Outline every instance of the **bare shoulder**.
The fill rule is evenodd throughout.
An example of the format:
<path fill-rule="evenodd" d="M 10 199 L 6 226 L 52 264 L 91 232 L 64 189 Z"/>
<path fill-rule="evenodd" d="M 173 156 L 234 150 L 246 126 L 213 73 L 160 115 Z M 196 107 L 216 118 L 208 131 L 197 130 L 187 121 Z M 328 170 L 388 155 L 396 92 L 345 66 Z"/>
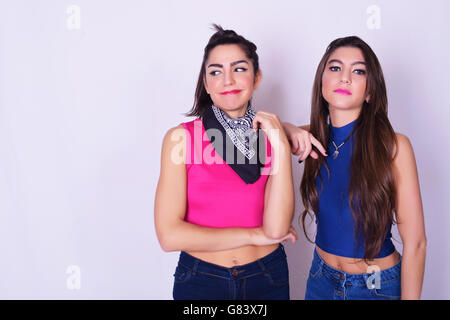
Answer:
<path fill-rule="evenodd" d="M 397 147 L 394 153 L 395 157 L 394 158 L 394 164 L 399 167 L 403 167 L 402 166 L 412 162 L 415 162 L 413 148 L 409 138 L 405 135 L 400 133 L 396 133 L 397 143 Z"/>
<path fill-rule="evenodd" d="M 174 147 L 176 145 L 182 142 L 185 142 L 186 138 L 186 131 L 182 125 L 177 126 L 169 129 L 166 133 L 163 140 L 163 149 Z"/>
<path fill-rule="evenodd" d="M 400 145 L 401 143 L 403 147 L 404 146 L 408 144 L 410 145 L 410 141 L 408 137 L 405 135 L 400 133 L 396 133 L 397 140 Z"/>
<path fill-rule="evenodd" d="M 164 137 L 164 143 L 175 140 L 177 140 L 181 137 L 186 137 L 185 130 L 182 124 L 169 129 L 166 133 Z"/>
<path fill-rule="evenodd" d="M 180 125 L 169 129 L 165 135 L 163 140 L 162 151 L 162 156 L 163 162 L 167 162 L 170 158 L 170 162 L 176 164 L 181 164 L 185 162 L 184 159 L 186 147 L 186 131 L 182 125 Z"/>

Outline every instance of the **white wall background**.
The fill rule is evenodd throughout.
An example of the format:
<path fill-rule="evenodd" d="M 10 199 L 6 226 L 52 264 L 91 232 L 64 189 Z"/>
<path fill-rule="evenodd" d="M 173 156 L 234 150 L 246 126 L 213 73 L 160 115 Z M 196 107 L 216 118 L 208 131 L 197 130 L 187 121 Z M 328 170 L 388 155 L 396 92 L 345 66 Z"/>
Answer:
<path fill-rule="evenodd" d="M 163 136 L 168 129 L 188 119 L 182 115 L 191 108 L 204 46 L 213 32 L 210 28 L 212 21 L 237 32 L 257 43 L 264 79 L 254 98 L 254 107 L 277 113 L 282 119 L 301 124 L 308 122 L 310 96 L 315 69 L 327 45 L 338 36 L 357 35 L 369 43 L 377 54 L 383 67 L 388 88 L 390 118 L 395 130 L 408 135 L 414 147 L 420 178 L 428 240 L 428 249 L 423 294 L 424 299 L 450 299 L 450 278 L 445 271 L 450 267 L 450 223 L 448 199 L 450 174 L 449 83 L 448 68 L 450 45 L 450 2 L 445 0 L 414 1 L 398 0 L 296 1 L 292 0 L 236 1 L 142 1 L 70 0 L 12 1 L 0 0 L 0 275 L 0 299 L 171 299 L 173 275 L 179 253 L 164 253 L 160 248 L 154 231 L 153 204 L 159 173 L 160 149 Z M 292 299 L 303 299 L 305 286 L 313 249 L 297 226 L 301 238 L 295 245 L 287 244 Z M 297 188 L 303 168 L 294 162 Z"/>

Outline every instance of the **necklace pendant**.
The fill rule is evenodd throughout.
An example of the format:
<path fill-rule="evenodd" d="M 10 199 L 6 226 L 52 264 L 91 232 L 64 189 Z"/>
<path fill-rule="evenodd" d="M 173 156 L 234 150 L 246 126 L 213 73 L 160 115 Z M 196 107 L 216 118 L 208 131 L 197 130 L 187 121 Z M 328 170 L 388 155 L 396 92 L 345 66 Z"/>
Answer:
<path fill-rule="evenodd" d="M 336 149 L 333 154 L 333 159 L 336 159 L 338 157 L 339 153 L 338 149 L 337 151 Z"/>

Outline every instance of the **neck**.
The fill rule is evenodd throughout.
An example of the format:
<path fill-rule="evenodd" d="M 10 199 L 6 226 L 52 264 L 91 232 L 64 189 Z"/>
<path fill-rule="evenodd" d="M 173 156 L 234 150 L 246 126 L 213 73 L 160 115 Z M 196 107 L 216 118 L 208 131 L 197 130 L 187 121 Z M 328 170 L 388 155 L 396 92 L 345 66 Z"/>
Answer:
<path fill-rule="evenodd" d="M 352 122 L 357 119 L 360 113 L 361 109 L 362 108 L 357 108 L 345 110 L 339 109 L 330 105 L 329 110 L 330 120 L 333 127 L 341 127 L 346 125 Z"/>
<path fill-rule="evenodd" d="M 248 103 L 246 103 L 238 108 L 231 110 L 227 110 L 218 106 L 217 107 L 221 109 L 223 112 L 227 114 L 227 116 L 234 119 L 235 118 L 239 118 L 244 116 L 247 110 Z"/>

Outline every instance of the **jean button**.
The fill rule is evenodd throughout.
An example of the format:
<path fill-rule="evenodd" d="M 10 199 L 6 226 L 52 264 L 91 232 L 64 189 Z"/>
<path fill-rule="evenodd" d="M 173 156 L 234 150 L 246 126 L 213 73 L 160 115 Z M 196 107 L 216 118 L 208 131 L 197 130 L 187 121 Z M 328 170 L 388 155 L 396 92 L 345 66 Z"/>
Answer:
<path fill-rule="evenodd" d="M 237 277 L 238 276 L 238 272 L 235 268 L 232 273 L 233 275 L 233 276 Z"/>

